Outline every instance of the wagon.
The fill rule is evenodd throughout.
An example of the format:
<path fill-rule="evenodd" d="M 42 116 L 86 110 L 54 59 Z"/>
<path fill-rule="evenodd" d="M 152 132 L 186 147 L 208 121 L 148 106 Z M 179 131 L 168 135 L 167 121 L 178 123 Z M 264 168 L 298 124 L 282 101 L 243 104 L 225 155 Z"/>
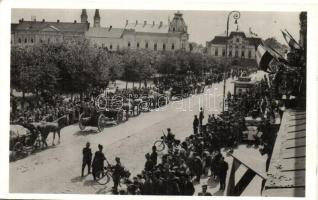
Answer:
<path fill-rule="evenodd" d="M 97 127 L 99 132 L 103 131 L 105 126 L 112 124 L 118 124 L 122 122 L 127 120 L 127 116 L 125 111 L 121 108 L 117 109 L 104 109 L 98 110 L 97 108 L 94 110 L 89 112 L 91 113 L 84 112 L 80 114 L 79 119 L 79 126 L 80 130 L 84 130 L 87 126 Z"/>
<path fill-rule="evenodd" d="M 41 142 L 39 138 L 37 133 L 31 131 L 23 126 L 19 125 L 12 125 L 11 123 L 10 128 L 10 143 L 9 147 L 10 153 L 10 161 L 14 160 L 18 157 L 22 157 L 26 156 L 31 152 L 36 149 L 40 148 L 41 144 Z"/>

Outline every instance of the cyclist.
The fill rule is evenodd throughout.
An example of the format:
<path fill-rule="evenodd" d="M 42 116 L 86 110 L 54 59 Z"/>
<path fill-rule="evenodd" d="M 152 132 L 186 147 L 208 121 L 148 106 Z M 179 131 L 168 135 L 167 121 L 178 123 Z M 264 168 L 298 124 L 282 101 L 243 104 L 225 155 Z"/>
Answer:
<path fill-rule="evenodd" d="M 172 148 L 172 144 L 174 143 L 175 139 L 175 135 L 172 133 L 170 128 L 167 128 L 167 131 L 166 142 L 168 145 L 169 149 Z"/>

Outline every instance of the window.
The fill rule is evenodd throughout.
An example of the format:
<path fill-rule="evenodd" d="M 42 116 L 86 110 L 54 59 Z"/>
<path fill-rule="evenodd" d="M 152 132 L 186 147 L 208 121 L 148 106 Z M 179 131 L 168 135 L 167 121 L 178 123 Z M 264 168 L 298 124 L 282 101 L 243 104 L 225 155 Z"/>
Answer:
<path fill-rule="evenodd" d="M 21 43 L 21 38 L 19 38 L 18 41 L 18 43 Z"/>
<path fill-rule="evenodd" d="M 110 44 L 110 50 L 112 50 L 112 44 Z"/>
<path fill-rule="evenodd" d="M 229 53 L 229 57 L 232 57 L 232 51 L 230 49 Z"/>
<path fill-rule="evenodd" d="M 145 48 L 148 49 L 148 42 L 145 43 Z"/>
<path fill-rule="evenodd" d="M 240 42 L 239 38 L 236 38 L 236 42 L 239 43 Z"/>
<path fill-rule="evenodd" d="M 235 57 L 238 57 L 238 50 L 235 50 Z"/>
<path fill-rule="evenodd" d="M 174 44 L 172 44 L 171 47 L 172 50 L 174 50 Z"/>
<path fill-rule="evenodd" d="M 163 44 L 163 50 L 166 50 L 166 46 L 167 45 Z"/>
<path fill-rule="evenodd" d="M 34 42 L 32 37 L 31 39 L 31 43 L 33 43 Z"/>
<path fill-rule="evenodd" d="M 50 43 L 50 38 L 48 38 L 48 43 Z"/>
<path fill-rule="evenodd" d="M 157 43 L 155 43 L 154 45 L 154 49 L 156 52 L 157 48 Z"/>
<path fill-rule="evenodd" d="M 191 52 L 193 49 L 193 48 L 192 44 L 189 44 L 189 48 Z"/>
<path fill-rule="evenodd" d="M 137 47 L 138 49 L 140 45 L 138 41 L 137 43 Z"/>
<path fill-rule="evenodd" d="M 246 51 L 242 50 L 241 55 L 241 57 L 245 57 L 245 52 Z"/>
<path fill-rule="evenodd" d="M 248 58 L 249 58 L 253 57 L 251 55 L 251 50 L 249 50 L 248 53 Z"/>
<path fill-rule="evenodd" d="M 40 39 L 40 43 L 43 43 L 43 41 L 44 40 Z"/>
<path fill-rule="evenodd" d="M 223 47 L 222 52 L 222 56 L 224 57 L 226 53 L 225 54 L 225 49 Z"/>
<path fill-rule="evenodd" d="M 218 48 L 215 48 L 215 56 L 218 56 Z"/>
<path fill-rule="evenodd" d="M 131 44 L 132 43 L 128 42 L 128 48 L 130 48 Z"/>
<path fill-rule="evenodd" d="M 173 32 L 175 32 L 175 26 L 173 29 Z"/>
<path fill-rule="evenodd" d="M 27 43 L 27 38 L 25 38 L 24 42 Z"/>

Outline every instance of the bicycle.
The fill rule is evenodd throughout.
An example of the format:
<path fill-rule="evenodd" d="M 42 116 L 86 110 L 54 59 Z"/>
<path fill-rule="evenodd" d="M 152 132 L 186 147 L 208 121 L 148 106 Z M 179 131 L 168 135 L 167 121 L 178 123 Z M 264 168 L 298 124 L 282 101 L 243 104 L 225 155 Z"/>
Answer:
<path fill-rule="evenodd" d="M 180 144 L 180 141 L 173 139 L 173 141 L 168 141 L 167 137 L 163 132 L 163 136 L 161 136 L 161 139 L 157 140 L 154 142 L 154 146 L 156 146 L 156 150 L 159 152 L 160 152 L 164 150 L 166 145 L 167 145 L 170 150 L 173 146 L 177 147 L 179 142 Z"/>
<path fill-rule="evenodd" d="M 96 181 L 98 183 L 101 185 L 105 185 L 109 183 L 111 178 L 113 177 L 113 169 L 111 165 L 107 165 L 109 166 L 105 167 L 101 170 L 96 173 L 97 174 Z M 129 171 L 125 169 L 123 169 L 123 174 L 122 174 L 120 179 L 120 183 L 125 183 L 126 181 L 129 177 L 131 175 Z"/>

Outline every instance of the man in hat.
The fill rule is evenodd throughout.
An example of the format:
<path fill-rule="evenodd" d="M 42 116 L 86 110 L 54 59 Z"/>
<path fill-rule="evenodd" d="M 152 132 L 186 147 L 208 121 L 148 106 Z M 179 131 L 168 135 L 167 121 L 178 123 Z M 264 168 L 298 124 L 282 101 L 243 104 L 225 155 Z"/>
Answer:
<path fill-rule="evenodd" d="M 89 174 L 92 172 L 90 171 L 91 167 L 92 153 L 90 147 L 90 143 L 88 142 L 87 141 L 85 149 L 84 147 L 82 151 L 83 156 L 82 165 L 82 170 L 81 175 L 83 178 L 84 174 L 84 170 L 87 164 L 88 170 L 88 174 Z"/>
<path fill-rule="evenodd" d="M 199 191 L 198 196 L 212 196 L 211 193 L 207 192 L 207 185 L 202 185 L 202 192 L 200 192 Z"/>

